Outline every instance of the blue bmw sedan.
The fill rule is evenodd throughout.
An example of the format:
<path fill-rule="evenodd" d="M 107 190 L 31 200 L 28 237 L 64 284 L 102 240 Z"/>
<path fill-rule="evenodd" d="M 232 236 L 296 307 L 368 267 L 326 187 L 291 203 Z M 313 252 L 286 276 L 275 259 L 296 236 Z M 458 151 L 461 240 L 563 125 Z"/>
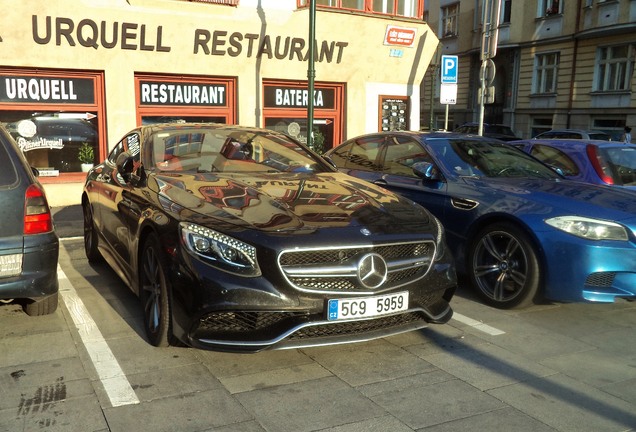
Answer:
<path fill-rule="evenodd" d="M 446 229 L 448 243 L 457 261 L 458 271 L 465 273 L 486 303 L 502 308 L 525 307 L 542 298 L 565 302 L 584 301 L 611 302 L 618 298 L 636 298 L 636 202 L 632 191 L 588 184 L 567 180 L 549 167 L 514 147 L 495 139 L 460 134 L 395 131 L 367 135 L 350 139 L 324 155 L 346 173 L 399 193 L 423 205 L 441 220 Z"/>

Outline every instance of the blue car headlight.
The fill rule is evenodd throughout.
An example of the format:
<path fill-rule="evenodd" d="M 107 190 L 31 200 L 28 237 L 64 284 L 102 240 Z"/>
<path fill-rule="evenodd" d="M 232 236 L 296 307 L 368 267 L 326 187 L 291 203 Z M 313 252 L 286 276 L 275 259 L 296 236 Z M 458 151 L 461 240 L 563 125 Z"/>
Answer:
<path fill-rule="evenodd" d="M 184 223 L 180 223 L 181 237 L 186 248 L 192 253 L 200 257 L 209 264 L 220 269 L 237 275 L 254 277 L 260 275 L 261 273 L 256 256 L 256 249 L 252 246 L 227 235 L 221 233 L 214 230 L 191 223 Z"/>
<path fill-rule="evenodd" d="M 547 224 L 570 234 L 583 238 L 593 240 L 609 240 L 628 241 L 628 236 L 627 230 L 621 225 L 614 222 L 589 218 L 578 216 L 561 216 L 544 220 Z"/>

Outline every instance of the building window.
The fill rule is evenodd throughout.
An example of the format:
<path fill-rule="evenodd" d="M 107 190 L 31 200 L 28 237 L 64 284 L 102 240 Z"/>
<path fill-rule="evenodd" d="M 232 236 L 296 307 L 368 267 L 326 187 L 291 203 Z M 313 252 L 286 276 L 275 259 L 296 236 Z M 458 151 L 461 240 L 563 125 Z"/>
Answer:
<path fill-rule="evenodd" d="M 511 15 L 512 0 L 504 0 L 502 3 L 501 19 L 501 23 L 508 24 L 510 23 Z"/>
<path fill-rule="evenodd" d="M 535 56 L 535 67 L 533 83 L 533 94 L 537 94 L 556 93 L 557 87 L 557 82 L 559 57 L 559 53 L 550 53 L 546 54 L 539 54 Z"/>
<path fill-rule="evenodd" d="M 562 0 L 539 0 L 539 11 L 538 16 L 550 16 L 560 14 L 562 13 Z"/>
<path fill-rule="evenodd" d="M 548 118 L 534 117 L 532 120 L 530 137 L 534 137 L 540 133 L 548 131 L 552 129 L 552 119 Z"/>
<path fill-rule="evenodd" d="M 207 3 L 216 4 L 220 4 L 234 6 L 238 6 L 239 4 L 239 0 L 188 0 L 186 1 L 195 2 Z"/>
<path fill-rule="evenodd" d="M 441 17 L 442 33 L 439 37 L 450 37 L 458 35 L 458 27 L 459 7 L 459 3 L 447 6 L 441 8 Z"/>
<path fill-rule="evenodd" d="M 627 90 L 631 88 L 631 78 L 633 74 L 634 66 L 634 59 L 636 55 L 636 45 L 621 45 L 619 46 L 614 46 L 598 48 L 597 55 L 597 65 L 595 87 L 595 91 L 616 91 Z"/>
<path fill-rule="evenodd" d="M 600 130 L 611 135 L 611 139 L 614 141 L 620 141 L 621 136 L 624 132 L 625 125 L 627 127 L 625 116 L 620 118 L 592 118 L 592 128 L 595 130 Z"/>
<path fill-rule="evenodd" d="M 424 0 L 315 0 L 317 8 L 325 8 L 360 11 L 373 14 L 379 14 L 397 16 L 401 16 L 413 18 L 422 19 L 424 8 Z M 311 0 L 297 0 L 298 8 L 309 7 Z"/>

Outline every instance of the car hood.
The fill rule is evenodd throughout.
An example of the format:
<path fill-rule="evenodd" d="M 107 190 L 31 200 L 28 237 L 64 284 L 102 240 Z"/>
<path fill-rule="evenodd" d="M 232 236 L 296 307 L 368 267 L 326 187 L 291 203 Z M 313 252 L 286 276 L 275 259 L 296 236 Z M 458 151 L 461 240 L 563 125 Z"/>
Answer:
<path fill-rule="evenodd" d="M 475 200 L 488 207 L 488 211 L 504 211 L 515 214 L 536 214 L 548 217 L 559 215 L 577 215 L 631 223 L 636 222 L 636 193 L 626 189 L 592 184 L 569 180 L 549 180 L 529 178 L 475 178 L 463 177 L 450 190 L 451 196 L 457 196 L 452 190 L 465 197 Z"/>
<path fill-rule="evenodd" d="M 431 231 L 430 226 L 433 222 L 429 213 L 422 207 L 385 189 L 341 173 L 255 173 L 243 174 L 207 173 L 150 175 L 149 187 L 156 190 L 161 206 L 181 220 L 193 220 L 205 224 L 205 218 L 213 218 L 216 224 L 222 223 L 266 231 L 313 230 L 320 228 L 350 226 L 366 227 L 372 232 L 397 233 Z"/>

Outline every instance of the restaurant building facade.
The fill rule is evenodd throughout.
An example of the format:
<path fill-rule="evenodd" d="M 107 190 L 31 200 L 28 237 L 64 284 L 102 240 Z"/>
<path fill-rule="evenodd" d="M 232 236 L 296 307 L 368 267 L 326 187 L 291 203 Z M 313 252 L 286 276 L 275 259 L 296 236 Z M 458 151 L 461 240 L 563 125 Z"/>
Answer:
<path fill-rule="evenodd" d="M 306 143 L 309 63 L 309 8 L 305 0 L 49 0 L 44 8 L 39 0 L 22 0 L 4 11 L 0 31 L 0 49 L 4 57 L 0 71 L 0 121 L 12 133 L 31 165 L 39 169 L 51 206 L 79 204 L 85 174 L 78 152 L 93 154 L 92 163 L 99 163 L 124 133 L 138 125 L 171 121 L 203 121 L 262 127 L 283 131 Z M 340 2 L 318 2 L 315 26 L 314 143 L 317 151 L 324 151 L 350 137 L 379 130 L 420 128 L 420 83 L 439 41 L 422 18 L 423 6 L 420 1 L 396 2 L 390 9 L 370 0 L 363 0 L 347 8 Z"/>

